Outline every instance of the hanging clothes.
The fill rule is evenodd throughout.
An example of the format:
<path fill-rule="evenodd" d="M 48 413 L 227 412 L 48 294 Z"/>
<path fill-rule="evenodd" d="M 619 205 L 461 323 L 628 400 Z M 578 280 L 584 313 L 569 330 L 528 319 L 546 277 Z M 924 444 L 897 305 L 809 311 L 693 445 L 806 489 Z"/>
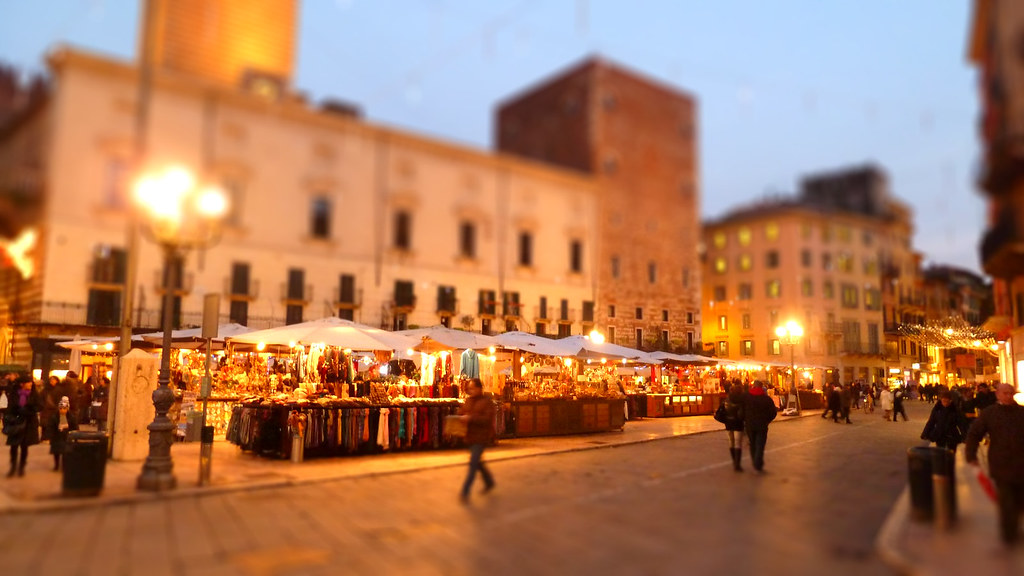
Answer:
<path fill-rule="evenodd" d="M 389 450 L 389 441 L 390 437 L 389 428 L 389 417 L 390 410 L 387 408 L 381 408 L 379 411 L 380 417 L 378 427 L 376 442 L 380 446 L 385 450 Z"/>
<path fill-rule="evenodd" d="M 479 378 L 480 372 L 479 361 L 479 357 L 475 350 L 471 349 L 466 349 L 461 355 L 461 368 L 460 373 L 470 378 Z"/>

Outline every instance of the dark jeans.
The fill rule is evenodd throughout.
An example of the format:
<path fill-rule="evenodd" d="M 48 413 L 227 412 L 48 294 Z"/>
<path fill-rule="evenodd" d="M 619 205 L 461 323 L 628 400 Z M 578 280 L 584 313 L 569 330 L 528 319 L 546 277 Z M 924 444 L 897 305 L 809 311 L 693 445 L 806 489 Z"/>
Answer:
<path fill-rule="evenodd" d="M 1009 544 L 1014 544 L 1018 540 L 1021 513 L 1024 508 L 1024 483 L 1012 483 L 995 481 L 997 492 L 997 501 L 999 513 L 1000 532 L 1003 542 Z"/>
<path fill-rule="evenodd" d="M 763 469 L 764 463 L 764 454 L 768 431 L 767 428 L 761 429 L 752 429 L 748 427 L 746 430 L 749 442 L 749 446 L 752 464 L 755 470 L 759 471 Z"/>
<path fill-rule="evenodd" d="M 482 460 L 482 456 L 485 448 L 485 444 L 474 444 L 470 446 L 470 452 L 469 471 L 461 491 L 462 497 L 467 497 L 469 493 L 478 470 L 483 477 L 486 486 L 489 487 L 494 484 L 493 477 Z"/>

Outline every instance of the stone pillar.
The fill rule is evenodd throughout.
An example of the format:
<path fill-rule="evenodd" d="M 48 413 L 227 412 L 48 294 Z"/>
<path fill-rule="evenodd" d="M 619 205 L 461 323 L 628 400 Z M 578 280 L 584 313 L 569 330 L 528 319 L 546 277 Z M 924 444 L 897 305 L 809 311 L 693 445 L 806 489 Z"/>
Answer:
<path fill-rule="evenodd" d="M 147 427 L 154 419 L 155 410 L 152 399 L 152 393 L 157 389 L 159 361 L 157 356 L 138 349 L 133 349 L 122 359 L 122 368 L 119 372 L 116 393 L 114 424 L 112 440 L 112 458 L 116 460 L 145 460 L 149 450 L 149 433 Z"/>

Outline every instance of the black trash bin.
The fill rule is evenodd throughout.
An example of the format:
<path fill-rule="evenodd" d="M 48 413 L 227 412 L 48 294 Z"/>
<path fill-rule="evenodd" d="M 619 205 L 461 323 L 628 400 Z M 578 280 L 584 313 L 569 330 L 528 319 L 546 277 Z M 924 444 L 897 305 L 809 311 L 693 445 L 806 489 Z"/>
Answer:
<path fill-rule="evenodd" d="M 107 436 L 104 432 L 73 431 L 69 433 L 64 461 L 62 479 L 62 495 L 74 497 L 89 496 L 96 496 L 101 492 L 104 482 L 105 468 L 107 449 Z"/>
<path fill-rule="evenodd" d="M 914 520 L 925 521 L 932 521 L 935 517 L 935 500 L 933 475 L 948 477 L 946 495 L 946 500 L 944 509 L 954 517 L 956 508 L 954 475 L 955 463 L 953 452 L 944 448 L 929 446 L 919 446 L 908 449 L 908 466 L 911 507 L 911 516 Z"/>

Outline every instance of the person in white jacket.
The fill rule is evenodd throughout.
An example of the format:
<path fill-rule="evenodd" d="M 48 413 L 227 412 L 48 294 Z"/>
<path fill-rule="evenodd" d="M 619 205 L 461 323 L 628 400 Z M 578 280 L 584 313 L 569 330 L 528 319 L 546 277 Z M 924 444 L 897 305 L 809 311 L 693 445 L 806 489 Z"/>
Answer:
<path fill-rule="evenodd" d="M 883 387 L 880 397 L 880 401 L 883 412 L 883 416 L 886 421 L 890 420 L 892 416 L 894 403 L 894 396 L 892 390 L 887 387 Z"/>

